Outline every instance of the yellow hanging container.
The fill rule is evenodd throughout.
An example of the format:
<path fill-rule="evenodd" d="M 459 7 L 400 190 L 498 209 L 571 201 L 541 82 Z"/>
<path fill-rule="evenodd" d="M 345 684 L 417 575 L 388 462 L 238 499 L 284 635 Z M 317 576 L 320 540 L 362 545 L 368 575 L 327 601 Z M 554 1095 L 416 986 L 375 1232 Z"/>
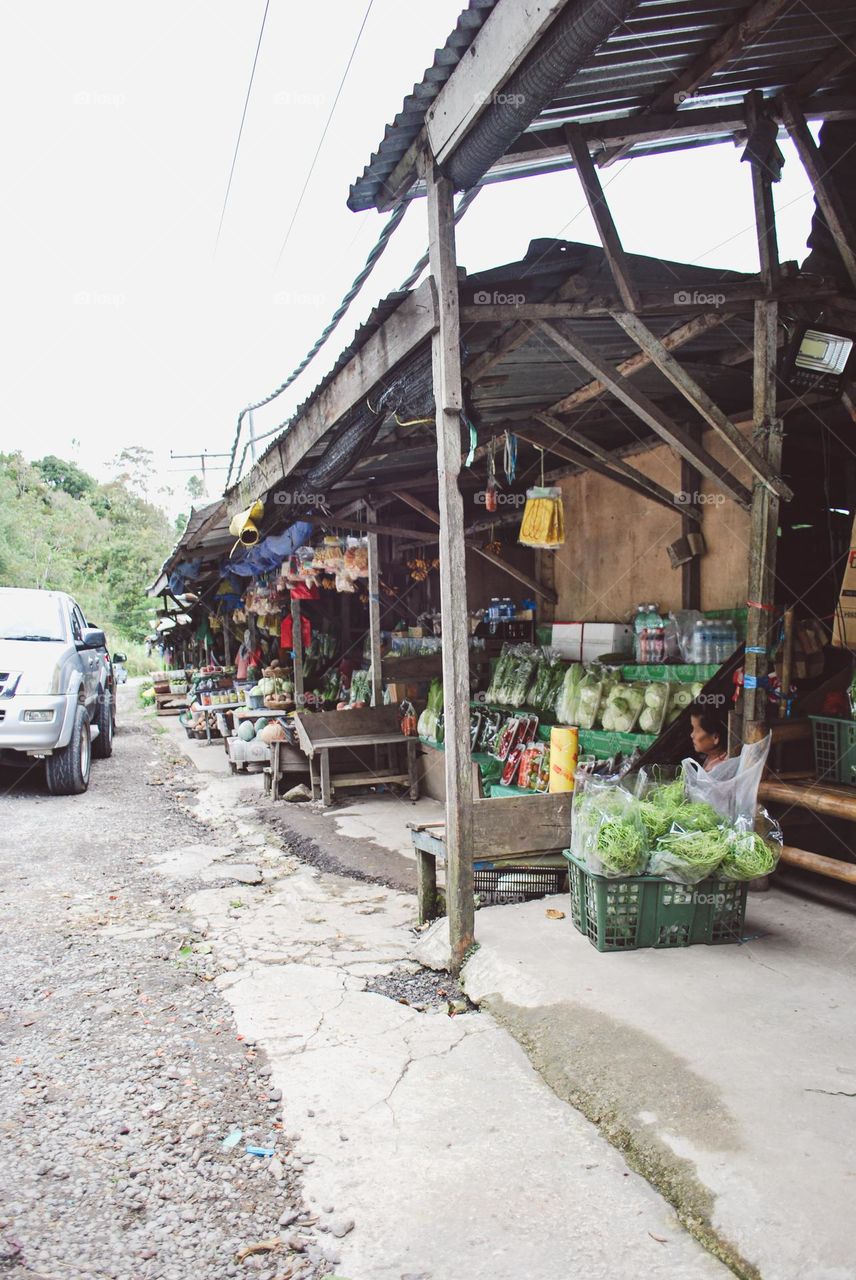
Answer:
<path fill-rule="evenodd" d="M 518 540 L 520 544 L 543 549 L 548 549 L 564 544 L 565 538 L 562 493 L 559 487 L 537 487 L 528 490 L 524 512 Z"/>
<path fill-rule="evenodd" d="M 259 540 L 260 534 L 256 523 L 264 516 L 264 503 L 257 500 L 252 506 L 245 510 L 236 514 L 232 519 L 229 526 L 229 533 L 245 546 L 254 546 Z"/>
<path fill-rule="evenodd" d="M 555 726 L 550 730 L 550 760 L 549 793 L 573 792 L 574 782 L 579 750 L 578 741 L 578 729 L 574 727 Z"/>

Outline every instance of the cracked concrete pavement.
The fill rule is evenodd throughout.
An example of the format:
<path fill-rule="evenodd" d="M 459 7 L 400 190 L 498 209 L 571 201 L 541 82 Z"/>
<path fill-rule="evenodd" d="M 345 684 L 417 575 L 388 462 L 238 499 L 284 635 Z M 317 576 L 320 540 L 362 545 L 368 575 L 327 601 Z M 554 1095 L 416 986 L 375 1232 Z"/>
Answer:
<path fill-rule="evenodd" d="M 297 860 L 247 802 L 246 784 L 221 772 L 221 753 L 183 743 L 174 730 L 170 740 L 204 768 L 193 810 L 211 834 L 211 848 L 177 849 L 159 863 L 164 875 L 228 878 L 228 862 L 221 855 L 238 832 L 244 847 L 254 845 L 262 878 L 258 885 L 223 883 L 192 892 L 185 902 L 223 970 L 214 982 L 231 1005 L 239 1030 L 267 1053 L 274 1084 L 286 1100 L 306 1202 L 324 1217 L 325 1206 L 346 1217 L 336 1273 L 352 1280 L 519 1280 L 553 1280 L 557 1272 L 589 1277 L 711 1278 L 728 1272 L 686 1232 L 669 1206 L 580 1113 L 559 1099 L 538 1075 L 515 1040 L 486 1012 L 450 1017 L 441 1005 L 422 1012 L 365 988 L 372 977 L 418 966 L 413 961 L 415 900 L 406 892 L 325 872 Z"/>

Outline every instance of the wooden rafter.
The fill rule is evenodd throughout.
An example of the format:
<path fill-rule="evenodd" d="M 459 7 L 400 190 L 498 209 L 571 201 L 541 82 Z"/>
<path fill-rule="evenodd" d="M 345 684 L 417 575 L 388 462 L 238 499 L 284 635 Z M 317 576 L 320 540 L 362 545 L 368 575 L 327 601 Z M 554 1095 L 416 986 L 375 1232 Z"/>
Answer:
<path fill-rule="evenodd" d="M 542 323 L 541 328 L 556 346 L 585 368 L 594 377 L 603 382 L 611 393 L 701 472 L 716 483 L 739 505 L 748 508 L 751 503 L 751 493 L 734 478 L 729 470 L 704 450 L 681 425 L 673 421 L 658 405 L 626 379 L 611 365 L 600 357 L 596 350 L 576 335 L 569 337 L 548 323 Z"/>
<path fill-rule="evenodd" d="M 798 101 L 793 93 L 786 91 L 781 96 L 782 109 L 785 125 L 811 182 L 817 201 L 843 261 L 852 284 L 856 287 L 856 234 L 851 216 L 836 187 L 834 177 L 828 169 L 822 154 L 813 139 Z"/>
<path fill-rule="evenodd" d="M 522 583 L 543 598 L 557 602 L 557 596 L 555 592 L 545 587 L 523 571 L 516 568 L 471 540 L 466 540 L 465 545 L 478 555 L 500 568 L 509 575 Z M 400 491 L 398 496 L 404 502 L 423 514 L 435 524 L 440 525 L 440 517 L 438 513 L 408 492 Z"/>
<path fill-rule="evenodd" d="M 712 42 L 690 65 L 656 95 L 644 110 L 651 113 L 669 110 L 685 101 L 718 70 L 726 65 L 737 52 L 744 48 L 770 27 L 793 0 L 757 0 L 737 21 Z M 607 167 L 625 155 L 630 148 L 626 145 L 606 150 L 598 159 L 599 167 Z"/>
<path fill-rule="evenodd" d="M 683 504 L 679 503 L 674 494 L 613 454 L 603 448 L 577 430 L 559 421 L 548 413 L 540 413 L 535 415 L 538 420 L 565 440 L 577 445 L 586 452 L 581 454 L 564 446 L 562 450 L 551 444 L 550 448 L 587 469 L 605 475 L 609 478 L 673 511 L 683 514 Z M 699 516 L 694 512 L 694 519 L 698 522 Z"/>
<path fill-rule="evenodd" d="M 691 341 L 714 328 L 729 321 L 732 317 L 730 312 L 712 312 L 698 316 L 674 329 L 660 340 L 668 352 Z M 549 408 L 548 413 L 559 415 L 570 412 L 606 392 L 604 384 L 595 379 L 566 396 Z M 616 367 L 623 376 L 628 377 L 650 366 L 651 358 L 646 352 L 639 352 L 619 363 Z"/>
<path fill-rule="evenodd" d="M 802 76 L 792 88 L 798 99 L 802 99 L 828 83 L 853 63 L 856 59 L 856 37 L 850 37 L 843 40 L 823 59 Z"/>
<path fill-rule="evenodd" d="M 638 317 L 626 312 L 615 314 L 615 319 L 632 339 L 648 354 L 655 365 L 661 372 L 741 459 L 755 476 L 785 500 L 792 499 L 792 492 L 779 475 L 775 474 L 768 463 L 738 430 L 727 416 L 687 371 Z"/>
<path fill-rule="evenodd" d="M 639 310 L 639 296 L 632 280 L 629 264 L 595 167 L 590 156 L 587 142 L 577 126 L 567 125 L 564 130 L 565 138 L 601 241 L 614 281 L 626 308 L 632 312 Z"/>
<path fill-rule="evenodd" d="M 814 281 L 798 278 L 782 278 L 776 289 L 772 290 L 756 277 L 737 282 L 695 283 L 690 290 L 685 286 L 676 289 L 642 290 L 639 310 L 644 314 L 689 316 L 709 312 L 712 304 L 752 315 L 754 301 L 772 296 L 781 301 L 806 301 L 811 302 L 836 297 L 840 287 L 834 280 Z M 565 301 L 557 300 L 534 303 L 483 304 L 461 305 L 461 318 L 467 322 L 488 322 L 508 324 L 516 321 L 569 319 L 606 316 L 623 307 L 618 292 L 608 295 L 593 295 L 584 301 Z M 711 300 L 711 295 L 716 295 L 715 304 Z"/>

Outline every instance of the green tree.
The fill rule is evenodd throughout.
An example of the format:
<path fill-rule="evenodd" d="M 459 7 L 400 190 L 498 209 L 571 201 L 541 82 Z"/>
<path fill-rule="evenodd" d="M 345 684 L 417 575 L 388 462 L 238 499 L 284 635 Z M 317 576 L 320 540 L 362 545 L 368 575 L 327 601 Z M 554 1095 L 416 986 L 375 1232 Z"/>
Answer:
<path fill-rule="evenodd" d="M 53 455 L 47 455 L 33 465 L 41 474 L 46 484 L 56 490 L 62 490 L 75 500 L 95 493 L 96 481 L 75 463 L 63 460 Z"/>

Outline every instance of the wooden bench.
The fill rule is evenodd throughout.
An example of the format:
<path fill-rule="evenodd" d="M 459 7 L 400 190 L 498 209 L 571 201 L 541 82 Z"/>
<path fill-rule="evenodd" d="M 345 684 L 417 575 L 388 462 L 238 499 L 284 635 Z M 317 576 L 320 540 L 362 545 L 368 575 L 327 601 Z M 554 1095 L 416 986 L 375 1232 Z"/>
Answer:
<path fill-rule="evenodd" d="M 569 846 L 572 793 L 506 797 L 491 799 L 477 797 L 473 802 L 473 840 L 471 854 L 475 867 L 501 867 L 522 859 L 534 866 L 566 866 L 561 851 Z M 438 915 L 437 868 L 445 863 L 445 823 L 409 824 L 417 865 L 418 918 L 423 925 Z"/>
<path fill-rule="evenodd" d="M 416 765 L 417 738 L 405 736 L 400 730 L 400 712 L 394 705 L 337 712 L 299 713 L 294 718 L 300 747 L 308 758 L 312 799 L 316 798 L 317 783 L 314 762 L 318 757 L 321 800 L 325 806 L 331 805 L 333 789 L 372 785 L 402 785 L 408 788 L 411 801 L 417 801 L 419 792 Z M 331 770 L 331 753 L 335 752 L 349 754 L 353 763 L 350 769 Z M 403 747 L 406 754 L 406 769 L 396 764 L 396 755 Z M 374 764 L 366 758 L 373 752 Z M 381 751 L 384 757 L 383 765 L 379 758 Z"/>

